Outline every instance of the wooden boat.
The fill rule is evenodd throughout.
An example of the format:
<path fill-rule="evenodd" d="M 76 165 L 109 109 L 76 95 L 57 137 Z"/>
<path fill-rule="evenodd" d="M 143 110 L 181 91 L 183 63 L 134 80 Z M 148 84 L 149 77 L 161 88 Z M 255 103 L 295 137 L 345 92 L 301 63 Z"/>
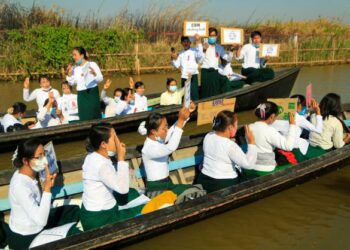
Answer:
<path fill-rule="evenodd" d="M 275 79 L 223 94 L 201 100 L 198 102 L 213 100 L 223 98 L 231 98 L 236 97 L 236 111 L 240 111 L 252 109 L 268 97 L 277 98 L 287 97 L 289 96 L 299 72 L 301 68 L 291 68 L 277 72 Z M 92 120 L 84 122 L 34 130 L 20 131 L 10 133 L 0 134 L 0 150 L 3 152 L 7 150 L 12 150 L 17 145 L 20 140 L 36 137 L 41 137 L 48 141 L 54 141 L 54 143 L 64 142 L 86 138 L 88 130 L 92 124 L 101 121 L 99 120 Z M 135 131 L 139 124 L 146 119 L 150 112 L 149 111 L 113 118 L 102 119 L 103 121 L 112 123 L 119 133 L 127 131 Z M 170 119 L 176 114 L 181 106 L 179 105 L 175 105 L 171 106 L 157 107 L 154 110 L 165 115 Z"/>
<path fill-rule="evenodd" d="M 37 249 L 79 249 L 102 248 L 115 248 L 125 246 L 150 237 L 194 222 L 262 198 L 288 188 L 317 176 L 350 164 L 349 144 L 342 148 L 313 159 L 269 175 L 247 180 L 237 185 L 223 189 L 196 199 L 192 200 L 148 214 L 137 217 L 118 223 L 108 225 L 61 240 L 37 247 Z M 195 175 L 195 167 L 202 162 L 203 154 L 201 147 L 204 134 L 183 138 L 179 148 L 172 156 L 172 160 L 169 165 L 171 172 L 170 176 L 174 183 L 180 183 L 187 184 L 192 183 Z M 59 182 L 53 191 L 53 196 L 57 198 L 76 197 L 82 192 L 81 169 L 83 157 L 60 161 L 60 171 L 64 178 L 60 178 Z M 142 146 L 128 147 L 126 157 L 133 169 L 131 176 L 131 185 L 136 188 L 144 188 L 143 180 L 144 174 L 141 167 L 140 152 Z M 0 175 L 0 210 L 5 212 L 10 208 L 6 197 L 9 181 L 11 177 L 8 171 L 2 171 Z M 349 118 L 349 113 L 345 114 Z"/>

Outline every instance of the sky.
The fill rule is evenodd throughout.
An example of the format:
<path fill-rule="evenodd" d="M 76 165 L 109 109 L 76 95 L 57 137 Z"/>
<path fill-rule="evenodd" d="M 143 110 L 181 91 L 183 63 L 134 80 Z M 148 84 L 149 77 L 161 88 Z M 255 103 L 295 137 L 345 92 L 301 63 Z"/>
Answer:
<path fill-rule="evenodd" d="M 126 7 L 132 11 L 141 11 L 152 3 L 156 3 L 162 6 L 185 6 L 189 3 L 194 2 L 200 2 L 200 7 L 198 10 L 199 16 L 206 17 L 211 20 L 222 22 L 230 22 L 234 21 L 240 23 L 245 23 L 248 21 L 257 21 L 269 19 L 286 20 L 295 20 L 314 19 L 320 16 L 325 17 L 334 17 L 339 18 L 344 22 L 350 24 L 350 0 L 294 0 L 290 1 L 282 0 L 207 0 L 198 1 L 182 0 L 35 0 L 35 4 L 51 7 L 55 4 L 63 8 L 70 14 L 84 16 L 90 13 L 103 17 L 107 17 L 115 15 L 121 9 Z M 31 6 L 34 0 L 23 0 L 18 2 L 25 6 Z"/>

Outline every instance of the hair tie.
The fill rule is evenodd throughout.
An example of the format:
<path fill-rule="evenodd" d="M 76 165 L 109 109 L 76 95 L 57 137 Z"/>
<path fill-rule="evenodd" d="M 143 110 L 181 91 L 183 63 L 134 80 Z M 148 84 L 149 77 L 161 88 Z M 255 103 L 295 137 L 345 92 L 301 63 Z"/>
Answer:
<path fill-rule="evenodd" d="M 264 103 L 265 104 L 261 104 L 256 108 L 258 108 L 260 113 L 260 117 L 263 119 L 265 119 L 266 113 L 266 109 L 265 111 L 266 107 L 266 104 Z"/>
<path fill-rule="evenodd" d="M 16 149 L 13 154 L 12 157 L 11 162 L 12 160 L 12 164 L 15 168 L 14 161 L 17 159 L 18 155 L 18 147 L 17 145 Z"/>

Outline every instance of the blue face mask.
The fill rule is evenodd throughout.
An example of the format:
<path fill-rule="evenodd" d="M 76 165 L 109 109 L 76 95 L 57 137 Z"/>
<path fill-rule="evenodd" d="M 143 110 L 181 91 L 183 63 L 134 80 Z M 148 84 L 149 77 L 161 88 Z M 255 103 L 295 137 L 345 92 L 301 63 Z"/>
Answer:
<path fill-rule="evenodd" d="M 259 48 L 261 46 L 258 44 L 252 44 L 255 48 Z"/>
<path fill-rule="evenodd" d="M 299 115 L 303 116 L 307 114 L 308 112 L 308 110 L 306 106 L 299 112 L 298 111 Z"/>
<path fill-rule="evenodd" d="M 134 105 L 135 103 L 135 101 L 134 100 L 130 100 L 129 103 L 130 105 Z"/>
<path fill-rule="evenodd" d="M 82 58 L 81 60 L 80 58 L 76 63 L 77 66 L 80 66 L 83 62 Z"/>
<path fill-rule="evenodd" d="M 54 107 L 52 108 L 51 109 L 50 114 L 54 116 L 56 115 L 56 108 Z"/>
<path fill-rule="evenodd" d="M 120 100 L 120 96 L 115 96 L 114 99 L 114 100 L 117 104 Z"/>
<path fill-rule="evenodd" d="M 170 86 L 169 89 L 172 93 L 173 91 L 173 93 L 177 91 L 177 86 Z"/>
<path fill-rule="evenodd" d="M 164 142 L 166 141 L 158 136 L 155 137 L 155 138 L 157 142 L 161 143 L 162 144 L 166 143 Z"/>
<path fill-rule="evenodd" d="M 217 37 L 209 37 L 208 39 L 208 43 L 212 45 L 216 43 L 217 41 Z"/>

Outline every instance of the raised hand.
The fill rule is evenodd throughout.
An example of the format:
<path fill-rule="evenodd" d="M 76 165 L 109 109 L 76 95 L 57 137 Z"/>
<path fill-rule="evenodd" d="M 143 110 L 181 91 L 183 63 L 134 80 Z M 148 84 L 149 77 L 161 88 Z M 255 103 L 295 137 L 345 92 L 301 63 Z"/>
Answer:
<path fill-rule="evenodd" d="M 109 79 L 107 79 L 103 86 L 103 89 L 106 90 L 111 86 L 112 81 Z"/>
<path fill-rule="evenodd" d="M 118 145 L 117 150 L 118 157 L 118 161 L 125 161 L 126 149 L 126 147 L 124 143 L 120 142 Z"/>
<path fill-rule="evenodd" d="M 51 192 L 51 188 L 54 186 L 56 175 L 57 177 L 57 173 L 51 174 L 50 173 L 48 166 L 48 165 L 45 166 L 45 170 L 46 178 L 44 184 L 44 190 L 42 191 L 47 192 Z"/>
<path fill-rule="evenodd" d="M 192 100 L 190 104 L 189 111 L 190 113 L 194 112 L 196 109 L 196 105 Z"/>
<path fill-rule="evenodd" d="M 321 115 L 320 107 L 319 106 L 318 102 L 314 99 L 312 99 L 311 102 L 311 107 L 315 112 L 317 115 Z"/>
<path fill-rule="evenodd" d="M 30 81 L 29 77 L 26 77 L 23 84 L 23 88 L 25 89 L 29 89 L 30 85 Z"/>
<path fill-rule="evenodd" d="M 289 122 L 291 125 L 295 125 L 295 115 L 291 112 L 289 112 Z"/>
<path fill-rule="evenodd" d="M 73 66 L 70 62 L 70 64 L 68 64 L 67 69 L 67 74 L 68 76 L 72 76 L 73 72 Z"/>
<path fill-rule="evenodd" d="M 129 87 L 132 89 L 136 88 L 135 87 L 135 83 L 133 79 L 133 77 L 129 77 Z"/>

